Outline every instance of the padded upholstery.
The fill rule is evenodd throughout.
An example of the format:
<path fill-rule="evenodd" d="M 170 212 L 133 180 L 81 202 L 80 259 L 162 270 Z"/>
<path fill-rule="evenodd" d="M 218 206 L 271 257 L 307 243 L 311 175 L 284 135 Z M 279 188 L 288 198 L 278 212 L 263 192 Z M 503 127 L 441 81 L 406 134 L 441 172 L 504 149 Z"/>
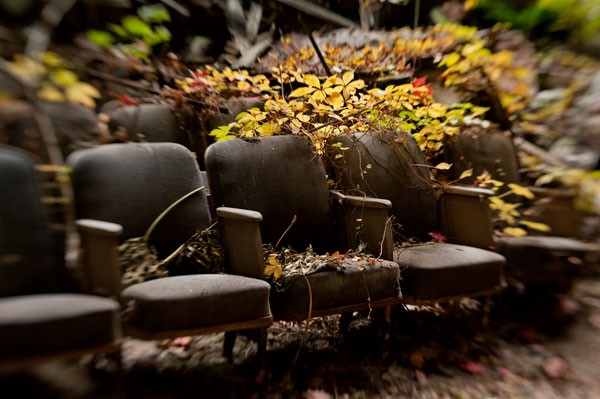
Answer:
<path fill-rule="evenodd" d="M 488 291 L 500 286 L 505 259 L 501 255 L 485 250 L 459 245 L 440 243 L 429 243 L 419 245 L 395 248 L 393 259 L 403 267 L 402 292 L 404 297 L 421 300 L 434 300 L 439 298 L 461 296 Z"/>
<path fill-rule="evenodd" d="M 439 231 L 436 195 L 427 169 L 417 167 L 427 163 L 412 135 L 397 134 L 394 138 L 390 134 L 366 133 L 356 133 L 339 139 L 345 148 L 341 150 L 342 157 L 335 160 L 336 172 L 340 178 L 345 192 L 385 198 L 392 201 L 392 215 L 396 218 L 394 222 L 400 224 L 402 229 L 396 236 L 398 242 L 414 237 L 430 241 L 429 232 Z M 416 300 L 434 300 L 454 296 L 467 296 L 496 288 L 500 285 L 504 260 L 501 255 L 475 248 L 449 244 L 426 244 L 394 249 L 394 259 L 402 269 L 401 289 L 403 296 Z"/>
<path fill-rule="evenodd" d="M 32 162 L 23 153 L 3 146 L 0 150 L 0 297 L 0 338 L 0 361 L 10 359 L 10 361 L 23 357 L 59 355 L 66 351 L 90 350 L 113 343 L 120 337 L 118 303 L 111 299 L 79 294 L 54 293 L 64 292 L 67 273 L 64 264 L 57 262 L 52 250 L 51 233 L 46 221 Z"/>
<path fill-rule="evenodd" d="M 184 107 L 178 107 L 167 104 L 148 104 L 143 104 L 124 106 L 108 111 L 109 117 L 109 128 L 113 131 L 124 128 L 133 141 L 160 142 L 173 142 L 181 144 L 197 154 L 197 159 L 202 167 L 203 163 L 203 156 L 207 145 L 205 135 L 200 134 L 200 127 L 197 116 L 190 110 Z"/>
<path fill-rule="evenodd" d="M 69 157 L 68 162 L 73 168 L 72 179 L 74 188 L 76 212 L 78 218 L 94 219 L 116 223 L 123 226 L 123 239 L 143 236 L 150 225 L 167 207 L 181 197 L 202 185 L 197 164 L 190 151 L 181 145 L 173 143 L 163 143 L 143 144 L 129 143 L 127 144 L 111 144 L 76 152 Z M 150 241 L 158 249 L 159 259 L 169 254 L 194 233 L 198 229 L 210 226 L 210 215 L 204 191 L 200 191 L 180 204 L 167 214 L 155 229 Z M 152 161 L 148 163 L 148 157 L 152 157 Z"/>
<path fill-rule="evenodd" d="M 295 214 L 298 219 L 282 239 L 281 247 L 290 245 L 299 250 L 304 250 L 310 243 L 317 252 L 334 249 L 336 230 L 323 164 L 315 156 L 310 141 L 294 136 L 276 136 L 257 139 L 249 142 L 238 139 L 224 141 L 209 146 L 206 153 L 206 165 L 212 194 L 217 205 L 253 210 L 262 213 L 261 233 L 263 241 L 274 245 L 289 225 Z M 367 302 L 365 287 L 372 289 L 372 298 L 394 300 L 399 297 L 398 282 L 399 271 L 398 265 L 392 262 L 380 263 L 385 266 L 366 266 L 364 273 L 358 270 L 360 263 L 355 262 L 343 272 L 325 271 L 309 275 L 314 309 L 325 315 L 339 307 L 350 305 L 364 306 Z M 281 292 L 272 292 L 271 302 L 275 319 L 302 320 L 308 316 L 308 292 L 304 278 L 294 280 L 289 288 Z"/>
<path fill-rule="evenodd" d="M 268 302 L 270 286 L 266 281 L 241 276 L 209 274 L 171 277 L 148 281 L 131 286 L 122 292 L 123 302 L 127 304 L 127 322 L 136 329 L 155 332 L 191 329 L 214 325 L 238 322 L 269 317 L 271 315 Z"/>
<path fill-rule="evenodd" d="M 131 143 L 108 145 L 75 153 L 69 161 L 73 166 L 73 179 L 78 217 L 102 220 L 122 224 L 126 238 L 143 235 L 155 218 L 180 197 L 201 186 L 200 172 L 197 164 L 188 149 L 178 144 L 170 143 Z M 181 330 L 189 330 L 225 324 L 263 319 L 265 328 L 270 323 L 269 284 L 263 281 L 229 274 L 216 275 L 203 274 L 161 278 L 133 285 L 121 292 L 121 298 L 127 305 L 126 325 L 135 335 L 138 331 L 143 337 L 157 333 L 177 333 Z M 195 231 L 209 226 L 210 218 L 206 195 L 203 190 L 174 207 L 157 226 L 152 237 L 161 258 L 186 241 Z"/>
<path fill-rule="evenodd" d="M 65 288 L 65 269 L 53 259 L 51 235 L 40 199 L 38 184 L 32 162 L 21 153 L 3 146 L 0 150 L 0 297 L 45 292 L 57 292 Z"/>
<path fill-rule="evenodd" d="M 331 308 L 364 304 L 368 303 L 368 298 L 373 301 L 396 297 L 399 291 L 399 272 L 398 267 L 395 263 L 387 261 L 379 261 L 373 264 L 368 264 L 364 262 L 349 262 L 343 272 L 331 271 L 323 271 L 306 275 L 310 288 L 304 278 L 300 276 L 292 280 L 282 293 L 273 289 L 271 295 L 272 310 L 275 318 L 281 320 L 298 320 L 307 319 L 309 312 L 309 289 L 312 290 L 313 296 L 312 311 L 313 315 Z"/>
<path fill-rule="evenodd" d="M 458 179 L 462 171 L 473 168 L 472 177 L 461 180 L 462 184 L 468 184 L 486 170 L 491 174 L 492 178 L 507 183 L 520 183 L 519 166 L 517 155 L 511 138 L 502 132 L 485 132 L 478 134 L 463 132 L 449 141 L 445 148 L 446 159 L 455 166 L 449 170 L 452 179 Z"/>
<path fill-rule="evenodd" d="M 350 150 L 334 149 L 333 159 L 338 153 L 343 156 L 335 160 L 335 172 L 347 194 L 389 199 L 392 203 L 391 214 L 395 216 L 394 223 L 399 225 L 395 230 L 395 241 L 406 241 L 411 238 L 430 240 L 428 232 L 439 231 L 438 222 L 437 200 L 434 188 L 430 183 L 429 169 L 415 165 L 426 165 L 427 163 L 412 136 L 399 134 L 394 139 L 388 134 L 366 133 L 358 133 L 338 138 L 345 148 L 350 146 Z"/>
<path fill-rule="evenodd" d="M 119 317 L 119 305 L 113 300 L 94 296 L 78 294 L 43 294 L 11 297 L 0 299 L 0 358 L 7 356 L 17 356 L 54 354 L 62 351 L 79 350 L 113 343 L 115 339 L 120 336 Z"/>
<path fill-rule="evenodd" d="M 496 242 L 499 252 L 507 258 L 507 269 L 511 274 L 519 277 L 529 285 L 553 286 L 558 289 L 568 289 L 572 279 L 580 273 L 581 269 L 579 262 L 573 262 L 571 257 L 578 257 L 585 260 L 586 255 L 592 251 L 599 251 L 598 246 L 563 237 L 539 236 L 528 236 L 524 237 L 512 237 L 498 238 Z"/>
<path fill-rule="evenodd" d="M 296 215 L 297 220 L 281 241 L 282 246 L 290 245 L 301 252 L 311 243 L 316 251 L 325 251 L 334 248 L 335 244 L 332 240 L 334 236 L 333 217 L 326 180 L 326 175 L 320 159 L 315 157 L 309 141 L 295 136 L 276 136 L 252 141 L 230 140 L 216 143 L 208 147 L 205 160 L 212 194 L 215 200 L 215 205 L 253 210 L 262 213 L 261 234 L 263 242 L 275 244 Z"/>

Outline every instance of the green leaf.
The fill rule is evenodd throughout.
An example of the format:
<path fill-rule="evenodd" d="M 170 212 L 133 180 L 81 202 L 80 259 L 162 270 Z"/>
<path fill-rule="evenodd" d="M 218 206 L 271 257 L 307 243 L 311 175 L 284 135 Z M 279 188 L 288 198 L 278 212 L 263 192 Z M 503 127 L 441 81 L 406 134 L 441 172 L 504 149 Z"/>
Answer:
<path fill-rule="evenodd" d="M 151 5 L 146 5 L 138 8 L 137 12 L 140 18 L 144 21 L 150 24 L 160 24 L 164 22 L 171 22 L 171 18 L 169 12 L 165 6 L 161 4 L 155 4 Z"/>
<path fill-rule="evenodd" d="M 138 17 L 134 16 L 125 16 L 122 20 L 122 26 L 126 29 L 129 34 L 142 38 L 149 36 L 153 34 L 152 28 Z"/>
<path fill-rule="evenodd" d="M 108 47 L 115 42 L 115 37 L 110 33 L 105 31 L 97 30 L 89 30 L 86 34 L 86 38 L 91 42 L 101 47 Z"/>
<path fill-rule="evenodd" d="M 115 24 L 111 23 L 109 23 L 106 25 L 108 29 L 114 33 L 122 39 L 127 39 L 129 36 L 127 30 L 120 25 Z"/>

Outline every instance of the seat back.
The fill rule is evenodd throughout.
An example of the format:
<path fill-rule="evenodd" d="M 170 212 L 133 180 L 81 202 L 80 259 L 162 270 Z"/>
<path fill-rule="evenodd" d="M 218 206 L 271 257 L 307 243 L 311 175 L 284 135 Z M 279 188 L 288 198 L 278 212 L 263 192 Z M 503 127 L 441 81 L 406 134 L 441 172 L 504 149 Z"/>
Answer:
<path fill-rule="evenodd" d="M 198 165 L 190 151 L 181 145 L 173 143 L 127 143 L 125 144 L 110 144 L 75 152 L 68 159 L 68 163 L 71 167 L 77 218 L 93 219 L 117 223 L 123 227 L 123 239 L 142 236 L 157 217 L 177 200 L 202 185 Z M 200 191 L 184 201 L 168 212 L 154 230 L 149 242 L 157 248 L 159 258 L 163 258 L 188 239 L 197 230 L 210 226 L 210 214 L 205 193 Z"/>
<path fill-rule="evenodd" d="M 15 149 L 4 146 L 0 148 L 0 297 L 26 294 L 56 292 L 64 290 L 66 286 L 66 269 L 54 258 L 52 236 L 41 201 L 37 177 L 32 163 L 29 158 Z"/>
<path fill-rule="evenodd" d="M 275 244 L 296 216 L 296 221 L 282 239 L 282 246 L 290 245 L 297 250 L 303 250 L 310 244 L 317 250 L 330 250 L 336 243 L 332 239 L 334 235 L 333 217 L 325 171 L 320 159 L 316 157 L 310 142 L 297 136 L 274 136 L 248 141 L 234 139 L 216 143 L 208 147 L 205 160 L 212 195 L 215 200 L 215 205 L 246 209 L 261 212 L 263 219 L 261 226 L 262 242 Z"/>
<path fill-rule="evenodd" d="M 390 212 L 395 218 L 394 223 L 400 225 L 394 229 L 396 241 L 405 241 L 411 237 L 429 241 L 431 237 L 427 233 L 439 231 L 438 222 L 438 214 L 436 194 L 427 168 L 422 166 L 428 164 L 411 134 L 371 133 L 357 133 L 339 138 L 343 148 L 334 146 L 330 157 L 333 161 L 336 177 L 340 182 L 344 191 L 348 194 L 388 199 L 393 203 Z"/>
<path fill-rule="evenodd" d="M 518 156 L 511 138 L 502 132 L 485 132 L 478 134 L 463 132 L 451 139 L 445 147 L 445 154 L 447 162 L 454 164 L 450 171 L 452 179 L 458 179 L 463 171 L 473 168 L 472 177 L 461 180 L 461 183 L 471 183 L 475 178 L 487 170 L 494 179 L 508 183 L 520 183 Z"/>

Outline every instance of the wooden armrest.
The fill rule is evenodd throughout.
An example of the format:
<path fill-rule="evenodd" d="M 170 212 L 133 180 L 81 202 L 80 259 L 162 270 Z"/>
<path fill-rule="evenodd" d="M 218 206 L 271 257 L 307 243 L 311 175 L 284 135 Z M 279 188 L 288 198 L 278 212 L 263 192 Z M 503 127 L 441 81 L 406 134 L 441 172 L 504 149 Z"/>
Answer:
<path fill-rule="evenodd" d="M 233 274 L 262 279 L 264 276 L 264 257 L 259 223 L 262 221 L 262 216 L 259 212 L 242 209 L 226 207 L 219 207 L 216 211 L 220 226 L 224 245 L 227 262 L 227 270 Z"/>
<path fill-rule="evenodd" d="M 473 187 L 463 186 L 448 186 L 443 188 L 444 195 L 445 194 L 462 195 L 466 196 L 481 197 L 488 197 L 493 196 L 496 194 L 493 190 L 489 189 Z"/>
<path fill-rule="evenodd" d="M 386 260 L 393 260 L 393 243 L 392 228 L 388 210 L 391 206 L 391 202 L 385 199 L 351 196 L 345 195 L 336 191 L 331 191 L 331 195 L 334 200 L 335 207 L 337 215 L 341 223 L 341 236 L 343 237 L 348 248 L 358 248 L 361 243 L 366 245 L 366 252 Z"/>
<path fill-rule="evenodd" d="M 84 291 L 105 296 L 119 297 L 121 290 L 121 271 L 119 265 L 119 256 L 118 252 L 119 238 L 122 233 L 122 226 L 113 223 L 89 219 L 76 220 L 76 226 L 81 238 L 81 243 L 84 278 Z"/>

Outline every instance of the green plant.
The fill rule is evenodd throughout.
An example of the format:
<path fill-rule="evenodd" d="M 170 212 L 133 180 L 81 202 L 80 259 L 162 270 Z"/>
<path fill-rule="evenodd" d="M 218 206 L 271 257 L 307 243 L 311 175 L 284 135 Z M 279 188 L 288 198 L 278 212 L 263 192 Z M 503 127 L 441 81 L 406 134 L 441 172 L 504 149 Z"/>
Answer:
<path fill-rule="evenodd" d="M 126 54 L 132 55 L 142 60 L 147 61 L 152 53 L 154 47 L 167 42 L 171 41 L 171 32 L 162 24 L 171 22 L 171 18 L 169 13 L 165 6 L 161 4 L 154 4 L 140 7 L 137 11 L 137 15 L 128 15 L 122 18 L 119 24 L 110 23 L 106 25 L 107 30 L 89 30 L 86 34 L 87 39 L 99 46 L 105 48 L 113 47 Z"/>

